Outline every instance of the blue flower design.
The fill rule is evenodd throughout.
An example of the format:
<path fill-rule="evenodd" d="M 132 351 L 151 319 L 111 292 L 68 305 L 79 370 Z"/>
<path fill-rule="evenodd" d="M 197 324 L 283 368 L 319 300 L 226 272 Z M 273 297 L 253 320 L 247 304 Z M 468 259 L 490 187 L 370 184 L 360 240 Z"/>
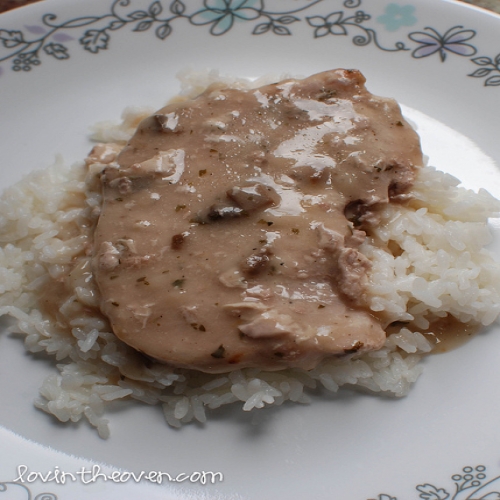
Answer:
<path fill-rule="evenodd" d="M 205 8 L 192 15 L 190 21 L 195 25 L 202 25 L 211 24 L 210 33 L 216 36 L 222 35 L 232 28 L 235 19 L 246 20 L 254 20 L 261 16 L 260 11 L 262 7 L 261 0 L 204 0 L 204 4 Z M 260 4 L 257 8 L 254 4 Z"/>
<path fill-rule="evenodd" d="M 477 50 L 474 46 L 464 42 L 473 38 L 477 33 L 473 30 L 464 30 L 462 26 L 456 26 L 446 31 L 444 35 L 440 35 L 435 29 L 429 27 L 423 28 L 429 32 L 412 32 L 407 37 L 421 45 L 412 52 L 412 56 L 417 59 L 427 57 L 436 53 L 439 53 L 442 62 L 446 61 L 447 51 L 462 56 L 472 56 L 476 54 Z"/>
<path fill-rule="evenodd" d="M 417 18 L 414 15 L 415 7 L 411 5 L 405 5 L 403 6 L 392 3 L 387 6 L 383 15 L 377 17 L 377 22 L 385 25 L 387 31 L 394 32 L 404 26 L 412 26 L 417 22 Z"/>

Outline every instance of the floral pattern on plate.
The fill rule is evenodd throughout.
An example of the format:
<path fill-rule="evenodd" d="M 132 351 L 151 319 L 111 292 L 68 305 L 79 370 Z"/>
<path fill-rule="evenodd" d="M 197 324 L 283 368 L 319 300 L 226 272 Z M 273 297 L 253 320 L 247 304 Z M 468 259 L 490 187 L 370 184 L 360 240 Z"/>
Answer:
<path fill-rule="evenodd" d="M 449 490 L 427 483 L 418 485 L 415 487 L 419 499 L 426 500 L 495 500 L 500 499 L 500 475 L 488 480 L 485 465 L 479 465 L 474 467 L 468 466 L 463 468 L 461 472 L 450 476 L 455 486 Z M 376 498 L 371 500 L 399 500 L 398 498 L 387 494 L 380 494 Z"/>
<path fill-rule="evenodd" d="M 191 26 L 207 30 L 211 36 L 222 36 L 233 30 L 236 24 L 247 23 L 253 36 L 262 36 L 268 34 L 279 36 L 293 36 L 295 25 L 302 23 L 310 29 L 312 38 L 337 37 L 350 37 L 353 44 L 360 47 L 372 45 L 385 52 L 408 52 L 414 60 L 438 55 L 442 63 L 446 62 L 448 56 L 458 56 L 470 58 L 471 63 L 479 67 L 466 76 L 482 79 L 485 87 L 500 86 L 500 53 L 495 56 L 485 55 L 475 57 L 480 51 L 474 43 L 477 31 L 459 25 L 451 26 L 443 32 L 428 26 L 420 30 L 409 31 L 395 42 L 389 42 L 386 35 L 418 25 L 417 6 L 388 3 L 383 14 L 370 12 L 376 5 L 363 5 L 363 0 L 311 0 L 304 5 L 278 11 L 267 8 L 266 0 L 197 0 L 197 8 L 191 11 L 183 0 L 157 0 L 146 2 L 135 2 L 131 0 L 113 0 L 104 15 L 87 15 L 62 21 L 57 14 L 48 13 L 43 15 L 39 23 L 24 26 L 24 31 L 0 29 L 0 63 L 10 62 L 12 71 L 29 71 L 41 64 L 43 57 L 50 57 L 60 60 L 68 59 L 72 50 L 71 43 L 77 41 L 87 51 L 95 55 L 108 48 L 113 32 L 126 28 L 136 33 L 150 31 L 161 41 L 166 40 L 173 32 L 179 20 L 188 21 Z M 332 10 L 327 14 L 320 13 L 317 8 L 326 6 Z M 0 66 L 0 76 L 6 67 Z"/>
<path fill-rule="evenodd" d="M 30 488 L 22 484 L 15 482 L 0 482 L 0 499 L 11 499 L 15 498 L 21 500 L 58 500 L 58 498 L 55 494 L 46 492 L 38 494 L 35 497 Z M 6 496 L 3 496 L 5 492 Z"/>

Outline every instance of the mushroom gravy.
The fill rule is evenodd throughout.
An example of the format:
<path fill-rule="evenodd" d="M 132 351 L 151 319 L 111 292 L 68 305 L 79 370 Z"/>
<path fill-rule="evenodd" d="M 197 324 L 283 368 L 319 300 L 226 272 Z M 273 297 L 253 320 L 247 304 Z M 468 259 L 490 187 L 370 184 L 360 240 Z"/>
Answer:
<path fill-rule="evenodd" d="M 93 270 L 101 295 L 101 307 L 118 338 L 144 354 L 172 365 L 216 373 L 247 367 L 275 370 L 291 367 L 312 369 L 322 358 L 379 349 L 386 339 L 384 320 L 369 312 L 365 289 L 370 263 L 358 250 L 370 228 L 377 224 L 379 210 L 388 203 L 405 203 L 417 170 L 423 163 L 418 136 L 403 118 L 395 100 L 373 96 L 364 87 L 365 78 L 355 70 L 333 70 L 301 80 L 288 80 L 251 90 L 237 90 L 214 84 L 194 100 L 169 105 L 142 122 L 128 144 L 101 174 L 103 205 L 94 237 Z"/>

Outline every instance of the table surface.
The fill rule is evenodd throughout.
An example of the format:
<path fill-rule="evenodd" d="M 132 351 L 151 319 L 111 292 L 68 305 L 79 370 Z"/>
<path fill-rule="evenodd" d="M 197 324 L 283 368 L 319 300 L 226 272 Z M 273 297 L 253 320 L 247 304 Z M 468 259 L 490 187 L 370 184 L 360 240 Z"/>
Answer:
<path fill-rule="evenodd" d="M 32 3 L 44 0 L 0 0 L 0 13 L 9 10 Z M 500 13 L 500 0 L 459 0 L 468 3 L 491 10 Z"/>
<path fill-rule="evenodd" d="M 481 7 L 500 13 L 500 0 L 460 0 L 480 7 Z"/>

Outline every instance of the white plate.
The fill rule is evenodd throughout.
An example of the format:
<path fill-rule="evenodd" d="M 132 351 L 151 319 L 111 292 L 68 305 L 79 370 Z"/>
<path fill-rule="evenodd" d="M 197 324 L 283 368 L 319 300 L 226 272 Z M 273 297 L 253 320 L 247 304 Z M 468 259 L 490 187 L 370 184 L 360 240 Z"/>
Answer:
<path fill-rule="evenodd" d="M 85 0 L 49 0 L 0 16 L 0 186 L 8 185 L 30 170 L 48 165 L 61 152 L 68 163 L 80 159 L 89 151 L 88 127 L 97 121 L 118 118 L 123 108 L 130 104 L 160 107 L 178 88 L 175 75 L 181 69 L 217 68 L 224 74 L 253 77 L 268 73 L 304 75 L 336 67 L 357 67 L 366 75 L 371 92 L 397 98 L 422 135 L 423 147 L 431 163 L 462 178 L 469 187 L 487 187 L 497 198 L 500 194 L 500 96 L 500 17 L 453 1 L 441 0 L 221 0 Z M 5 482 L 15 480 L 19 464 L 38 472 L 73 471 L 95 460 L 135 472 L 164 471 L 173 475 L 198 471 L 222 472 L 225 480 L 216 484 L 182 483 L 195 497 L 262 499 L 429 500 L 491 498 L 486 494 L 500 491 L 500 393 L 500 330 L 496 325 L 460 349 L 425 360 L 426 370 L 406 399 L 394 400 L 344 392 L 316 398 L 311 406 L 285 406 L 260 412 L 257 424 L 234 408 L 216 412 L 205 426 L 192 425 L 175 432 L 164 423 L 160 409 L 133 405 L 111 412 L 111 438 L 104 442 L 86 425 L 61 425 L 31 406 L 43 377 L 54 369 L 49 362 L 24 354 L 21 340 L 0 335 L 0 432 L 0 500 Z M 49 490 L 60 500 L 88 497 L 91 487 L 77 481 L 71 485 L 39 480 L 23 486 L 8 485 L 21 499 Z M 101 480 L 90 498 L 109 498 L 122 489 Z M 165 496 L 174 482 L 153 489 Z M 57 451 L 84 457 L 70 461 Z M 495 229 L 497 249 L 500 229 Z M 23 436 L 43 446 L 27 443 Z"/>

